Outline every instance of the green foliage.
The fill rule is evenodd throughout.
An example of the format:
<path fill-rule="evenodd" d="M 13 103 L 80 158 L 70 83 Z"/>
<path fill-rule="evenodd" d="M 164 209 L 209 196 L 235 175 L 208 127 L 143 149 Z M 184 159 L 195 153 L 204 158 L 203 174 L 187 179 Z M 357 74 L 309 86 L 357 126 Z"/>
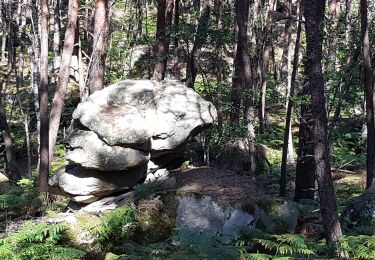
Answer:
<path fill-rule="evenodd" d="M 179 242 L 179 251 L 185 252 L 185 254 L 189 255 L 196 259 L 237 259 L 239 255 L 238 249 L 233 245 L 228 237 L 222 236 L 217 236 L 216 232 L 209 230 L 205 230 L 185 228 L 179 228 L 177 235 L 173 239 Z"/>
<path fill-rule="evenodd" d="M 131 231 L 124 226 L 135 221 L 135 214 L 133 209 L 129 207 L 121 207 L 113 210 L 109 212 L 104 214 L 99 225 L 94 228 L 92 232 L 95 236 L 97 242 L 101 245 L 110 248 L 112 245 L 112 243 L 121 243 L 125 239 L 131 237 Z"/>
<path fill-rule="evenodd" d="M 349 257 L 349 259 L 375 259 L 375 236 L 368 236 L 360 235 L 358 236 L 346 236 L 340 241 L 339 248 L 345 251 Z"/>
<path fill-rule="evenodd" d="M 301 257 L 316 254 L 312 249 L 311 250 L 305 240 L 304 236 L 299 234 L 291 234 L 271 235 L 263 232 L 258 229 L 252 228 L 243 230 L 237 242 L 237 246 L 239 246 L 243 254 L 251 259 L 269 259 L 273 256 L 284 257 L 292 257 L 299 256 Z M 266 253 L 266 254 L 257 255 L 259 249 Z"/>
<path fill-rule="evenodd" d="M 16 216 L 26 214 L 30 208 L 37 208 L 41 206 L 41 199 L 37 195 L 34 181 L 29 179 L 22 179 L 18 181 L 18 185 L 9 187 L 0 194 L 0 208 L 1 212 L 0 215 L 0 219 L 6 216 L 2 215 L 11 213 Z"/>
<path fill-rule="evenodd" d="M 36 224 L 31 222 L 26 222 L 23 228 L 19 231 L 11 234 L 5 238 L 0 240 L 0 258 L 5 260 L 9 259 L 17 259 L 23 260 L 36 259 L 77 259 L 83 256 L 85 253 L 77 249 L 59 245 L 60 242 L 62 242 L 64 233 L 67 229 L 67 226 L 63 224 L 55 224 L 53 225 L 45 223 Z"/>

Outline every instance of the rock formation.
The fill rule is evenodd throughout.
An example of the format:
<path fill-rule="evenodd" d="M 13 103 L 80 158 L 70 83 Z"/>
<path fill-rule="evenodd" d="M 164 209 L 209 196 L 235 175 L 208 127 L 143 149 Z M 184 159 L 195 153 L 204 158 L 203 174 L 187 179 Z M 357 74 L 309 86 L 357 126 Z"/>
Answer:
<path fill-rule="evenodd" d="M 73 119 L 65 140 L 67 149 L 66 156 L 69 165 L 60 169 L 57 174 L 50 179 L 49 185 L 75 200 L 80 202 L 87 203 L 94 201 L 104 196 L 127 189 L 144 180 L 154 181 L 168 174 L 168 170 L 178 167 L 181 162 L 185 144 L 192 137 L 216 121 L 217 114 L 216 109 L 210 102 L 206 101 L 195 92 L 177 81 L 126 80 L 108 87 L 91 95 L 85 102 L 79 104 L 73 114 Z"/>

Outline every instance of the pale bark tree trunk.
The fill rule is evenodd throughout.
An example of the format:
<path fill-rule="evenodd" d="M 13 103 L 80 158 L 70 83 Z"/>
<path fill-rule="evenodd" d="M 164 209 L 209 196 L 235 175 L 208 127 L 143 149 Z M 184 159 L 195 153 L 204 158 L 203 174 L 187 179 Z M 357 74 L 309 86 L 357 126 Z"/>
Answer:
<path fill-rule="evenodd" d="M 91 94 L 98 90 L 104 89 L 105 62 L 107 53 L 109 36 L 109 21 L 108 12 L 109 14 L 108 0 L 95 0 L 94 21 L 93 44 L 91 60 L 88 73 L 88 85 L 89 93 Z"/>
<path fill-rule="evenodd" d="M 49 130 L 49 157 L 51 161 L 53 157 L 54 148 L 56 143 L 62 112 L 64 107 L 66 93 L 69 82 L 70 68 L 77 26 L 78 8 L 78 0 L 69 0 L 68 21 L 66 28 L 62 58 L 59 73 L 58 83 L 51 107 Z"/>
<path fill-rule="evenodd" d="M 194 88 L 194 86 L 198 70 L 197 66 L 197 62 L 201 49 L 206 41 L 208 28 L 210 19 L 211 4 L 211 0 L 205 0 L 205 2 L 200 15 L 198 22 L 194 40 L 193 47 L 187 61 L 186 76 L 186 86 L 190 88 Z M 196 7 L 198 11 L 199 10 L 197 5 Z M 200 8 L 200 0 L 199 3 Z"/>
<path fill-rule="evenodd" d="M 61 29 L 60 14 L 60 0 L 54 0 L 54 27 L 53 42 L 53 46 L 54 56 L 56 57 L 60 56 L 61 44 L 61 40 L 60 33 Z"/>
<path fill-rule="evenodd" d="M 286 194 L 287 173 L 286 171 L 288 159 L 288 149 L 290 145 L 289 140 L 291 136 L 291 124 L 293 104 L 293 99 L 298 70 L 299 60 L 300 39 L 301 35 L 301 25 L 302 13 L 300 9 L 300 5 L 299 1 L 297 2 L 298 8 L 298 12 L 297 31 L 295 47 L 294 52 L 293 65 L 293 69 L 291 79 L 290 96 L 289 94 L 287 105 L 286 121 L 285 125 L 284 140 L 282 154 L 282 159 L 280 177 L 280 185 L 279 196 L 285 196 Z"/>
<path fill-rule="evenodd" d="M 42 193 L 48 192 L 49 157 L 49 130 L 48 107 L 48 87 L 49 83 L 48 74 L 48 31 L 49 17 L 48 0 L 39 0 L 40 16 L 40 61 L 40 128 L 40 159 L 38 191 Z"/>
<path fill-rule="evenodd" d="M 290 19 L 292 15 L 292 0 L 287 0 L 286 5 L 287 12 L 286 13 L 286 17 L 284 30 L 283 41 L 284 44 L 283 49 L 281 61 L 280 75 L 280 79 L 286 86 L 290 75 L 290 55 L 289 51 L 291 43 L 292 25 L 292 19 Z"/>
<path fill-rule="evenodd" d="M 269 4 L 267 12 L 266 22 L 266 26 L 264 32 L 265 35 L 262 37 L 265 37 L 263 52 L 261 64 L 261 86 L 260 93 L 261 91 L 259 102 L 259 110 L 258 114 L 259 122 L 259 132 L 262 133 L 264 132 L 266 112 L 266 99 L 267 81 L 268 77 L 269 65 L 270 55 L 272 47 L 272 13 L 275 9 L 276 5 L 276 0 L 269 0 Z"/>
<path fill-rule="evenodd" d="M 7 29 L 7 24 L 6 9 L 6 5 L 5 1 L 4 4 L 2 1 L 0 8 L 1 7 L 0 11 L 1 11 L 0 19 L 1 19 L 2 31 L 2 35 L 1 54 L 1 62 L 4 63 L 5 61 L 6 55 L 5 57 L 7 38 L 7 34 L 8 36 Z"/>
<path fill-rule="evenodd" d="M 37 172 L 39 172 L 40 160 L 40 118 L 39 95 L 39 88 L 38 88 L 40 81 L 40 72 L 39 68 L 40 56 L 39 28 L 39 18 L 36 6 L 36 0 L 32 1 L 31 16 L 31 33 L 28 35 L 31 40 L 31 46 L 28 51 L 31 58 L 30 65 L 30 75 L 31 73 L 30 89 L 32 94 L 33 104 L 35 112 L 36 122 L 37 150 L 38 148 L 37 157 Z"/>
<path fill-rule="evenodd" d="M 321 60 L 322 58 L 322 35 L 324 16 L 325 0 L 311 0 L 309 1 L 304 1 L 304 7 L 305 25 L 307 48 L 307 55 L 306 70 L 310 86 L 312 102 L 313 133 L 314 149 L 315 175 L 317 179 L 318 185 L 320 204 L 320 208 L 327 242 L 330 243 L 339 241 L 342 235 L 340 224 L 338 217 L 336 200 L 334 191 L 329 158 L 327 134 L 327 122 L 326 103 L 324 93 L 324 83 Z"/>
<path fill-rule="evenodd" d="M 284 32 L 284 43 L 282 56 L 280 76 L 281 82 L 286 85 L 287 89 L 287 99 L 286 106 L 288 110 L 289 97 L 291 92 L 292 87 L 291 70 L 291 64 L 290 51 L 289 51 L 291 43 L 292 25 L 292 19 L 290 19 L 292 16 L 292 0 L 288 0 L 286 6 L 287 10 L 286 17 Z M 287 163 L 294 163 L 294 152 L 293 143 L 292 132 L 290 128 L 289 130 L 287 156 Z M 289 127 L 291 128 L 291 123 Z"/>
<path fill-rule="evenodd" d="M 328 11 L 329 27 L 329 31 L 332 35 L 334 37 L 328 37 L 328 57 L 331 64 L 330 68 L 334 71 L 335 71 L 337 62 L 337 57 L 338 37 L 333 35 L 338 32 L 339 21 L 340 15 L 340 11 L 341 7 L 340 0 L 328 0 Z"/>
<path fill-rule="evenodd" d="M 363 82 L 365 91 L 366 107 L 367 140 L 367 170 L 366 187 L 368 188 L 374 183 L 375 171 L 375 125 L 374 118 L 375 120 L 374 111 L 375 106 L 374 101 L 374 83 L 371 58 L 370 47 L 368 17 L 368 5 L 367 0 L 361 0 L 360 3 L 361 29 L 362 48 L 363 54 L 363 63 L 364 71 L 363 73 L 364 77 Z"/>

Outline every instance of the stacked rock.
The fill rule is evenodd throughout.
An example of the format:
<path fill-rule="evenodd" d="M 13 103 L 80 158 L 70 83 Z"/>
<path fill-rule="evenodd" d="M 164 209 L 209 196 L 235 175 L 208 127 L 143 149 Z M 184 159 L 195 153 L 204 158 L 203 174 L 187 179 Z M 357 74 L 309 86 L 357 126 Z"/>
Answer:
<path fill-rule="evenodd" d="M 75 201 L 83 203 L 90 203 L 110 194 L 128 189 L 138 183 L 145 181 L 156 181 L 158 176 L 164 175 L 181 163 L 184 146 L 188 140 L 208 126 L 214 123 L 217 117 L 216 109 L 210 102 L 206 101 L 193 90 L 185 87 L 180 81 L 126 80 L 96 92 L 78 105 L 73 114 L 73 119 L 65 140 L 67 150 L 65 155 L 69 165 L 62 168 L 50 179 L 49 183 L 52 192 L 58 192 L 70 197 Z"/>

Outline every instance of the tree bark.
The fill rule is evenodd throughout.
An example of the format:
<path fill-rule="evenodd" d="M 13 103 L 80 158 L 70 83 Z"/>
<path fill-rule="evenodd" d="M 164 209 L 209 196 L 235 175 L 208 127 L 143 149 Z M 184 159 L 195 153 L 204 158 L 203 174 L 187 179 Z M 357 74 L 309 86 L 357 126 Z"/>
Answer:
<path fill-rule="evenodd" d="M 337 208 L 333 185 L 329 158 L 327 134 L 327 122 L 326 103 L 324 93 L 324 83 L 321 60 L 322 52 L 322 33 L 324 17 L 325 0 L 311 0 L 309 1 L 304 1 L 304 7 L 305 25 L 307 48 L 307 55 L 306 70 L 311 92 L 312 104 L 313 133 L 314 147 L 314 152 L 315 174 L 318 184 L 320 203 L 320 207 L 327 243 L 337 242 L 341 238 L 342 234 L 337 212 Z"/>
<path fill-rule="evenodd" d="M 156 58 L 156 63 L 154 67 L 153 78 L 159 81 L 163 80 L 165 76 L 166 72 L 168 58 L 170 39 L 172 18 L 173 16 L 174 0 L 158 0 L 157 15 L 157 23 L 156 42 L 153 51 Z"/>
<path fill-rule="evenodd" d="M 40 16 L 40 71 L 40 121 L 40 160 L 39 175 L 38 192 L 43 193 L 48 192 L 48 185 L 49 163 L 49 130 L 48 107 L 48 87 L 49 83 L 48 74 L 48 31 L 49 19 L 48 0 L 39 0 Z"/>
<path fill-rule="evenodd" d="M 174 29 L 175 31 L 179 30 L 180 18 L 180 0 L 175 0 L 175 6 L 174 23 Z M 177 50 L 179 46 L 179 41 L 178 37 L 175 37 L 174 42 L 174 48 Z"/>
<path fill-rule="evenodd" d="M 78 6 L 78 0 L 69 0 L 68 21 L 66 28 L 61 64 L 60 66 L 58 83 L 51 107 L 49 129 L 49 157 L 52 161 L 54 149 L 56 142 L 62 113 L 64 106 L 66 93 L 69 82 L 70 68 L 77 26 Z"/>
<path fill-rule="evenodd" d="M 365 91 L 366 109 L 367 138 L 367 170 L 366 187 L 368 188 L 374 183 L 375 169 L 375 125 L 374 118 L 375 120 L 374 111 L 375 106 L 374 101 L 374 88 L 372 65 L 371 59 L 369 34 L 368 15 L 368 5 L 367 0 L 361 0 L 360 3 L 361 29 L 361 34 L 363 54 L 363 76 L 364 74 L 363 82 Z"/>
<path fill-rule="evenodd" d="M 270 53 L 272 49 L 272 14 L 275 9 L 276 4 L 276 0 L 269 0 L 269 4 L 267 12 L 266 25 L 263 34 L 264 39 L 263 53 L 261 63 L 261 86 L 260 93 L 261 91 L 259 102 L 259 110 L 258 114 L 259 124 L 259 132 L 262 133 L 264 132 L 266 112 L 266 95 L 267 83 L 269 68 Z"/>
<path fill-rule="evenodd" d="M 143 27 L 143 0 L 137 0 L 136 3 L 136 19 L 137 25 L 136 32 L 135 41 L 138 45 L 140 42 L 142 37 Z"/>
<path fill-rule="evenodd" d="M 2 133 L 4 142 L 6 156 L 8 175 L 9 176 L 11 180 L 19 180 L 21 177 L 20 170 L 19 170 L 17 161 L 13 147 L 12 137 L 11 136 L 11 132 L 7 121 L 5 112 L 3 106 L 1 91 L 2 93 L 2 88 L 0 85 L 0 129 Z M 4 82 L 0 82 L 2 85 L 3 83 Z"/>
<path fill-rule="evenodd" d="M 54 56 L 56 57 L 60 56 L 61 45 L 60 34 L 61 29 L 60 14 L 60 0 L 54 0 L 54 27 L 53 42 L 53 46 Z"/>
<path fill-rule="evenodd" d="M 241 105 L 241 92 L 245 91 L 245 86 L 251 89 L 251 70 L 250 57 L 248 56 L 247 35 L 247 26 L 248 18 L 249 0 L 236 0 L 235 5 L 235 11 L 237 26 L 237 43 L 235 52 L 234 65 L 234 72 L 232 81 L 231 100 L 232 108 L 230 112 L 230 122 L 233 124 L 239 124 L 240 119 Z M 248 105 L 253 109 L 254 105 L 252 101 L 253 99 L 253 93 L 248 93 Z M 245 77 L 245 70 L 248 74 L 246 79 Z"/>
<path fill-rule="evenodd" d="M 199 57 L 200 51 L 204 43 L 206 42 L 208 26 L 209 26 L 211 6 L 211 0 L 206 0 L 201 12 L 198 23 L 196 31 L 195 36 L 193 47 L 191 52 L 188 56 L 186 72 L 186 86 L 190 88 L 194 88 L 194 86 L 198 70 L 197 65 L 197 61 Z"/>
<path fill-rule="evenodd" d="M 95 0 L 94 21 L 93 44 L 91 59 L 89 70 L 88 87 L 90 95 L 91 94 L 98 90 L 104 89 L 105 62 L 108 48 L 109 31 L 108 4 L 108 0 Z"/>
<path fill-rule="evenodd" d="M 340 0 L 328 0 L 328 17 L 329 21 L 328 23 L 329 31 L 328 33 L 332 34 L 332 35 L 336 33 L 338 29 L 339 23 L 340 11 L 341 7 Z M 328 57 L 330 64 L 330 68 L 332 71 L 336 71 L 337 55 L 338 39 L 337 35 L 332 37 L 328 37 Z"/>
<path fill-rule="evenodd" d="M 290 19 L 286 19 L 285 22 L 283 41 L 284 43 L 281 61 L 280 76 L 280 80 L 286 85 L 287 85 L 289 76 L 290 76 L 290 57 L 289 50 L 291 42 L 292 24 L 292 20 Z M 291 17 L 292 17 L 292 0 L 287 0 L 286 6 L 287 12 L 286 14 L 286 18 Z"/>
<path fill-rule="evenodd" d="M 298 70 L 299 60 L 300 39 L 301 33 L 301 27 L 302 13 L 300 9 L 300 4 L 298 0 L 298 14 L 297 31 L 295 47 L 294 53 L 293 64 L 293 68 L 291 82 L 290 92 L 289 96 L 289 100 L 287 103 L 287 107 L 286 120 L 284 134 L 284 140 L 282 154 L 282 159 L 280 177 L 280 185 L 279 196 L 282 197 L 286 195 L 287 172 L 286 171 L 288 157 L 289 139 L 291 135 L 291 124 L 293 104 L 293 99 Z"/>

